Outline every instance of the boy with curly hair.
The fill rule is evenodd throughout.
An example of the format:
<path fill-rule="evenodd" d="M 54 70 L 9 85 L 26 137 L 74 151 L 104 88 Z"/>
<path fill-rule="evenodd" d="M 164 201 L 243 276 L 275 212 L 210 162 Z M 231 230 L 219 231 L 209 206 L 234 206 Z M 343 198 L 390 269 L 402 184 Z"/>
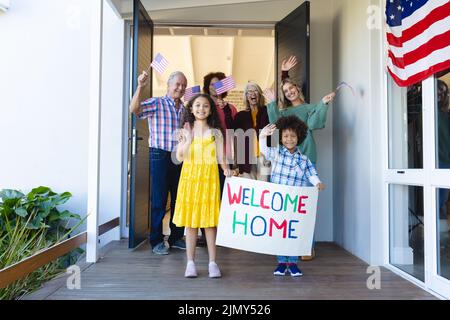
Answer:
<path fill-rule="evenodd" d="M 261 152 L 272 164 L 270 182 L 284 185 L 295 186 L 308 186 L 308 181 L 320 190 L 325 189 L 325 185 L 320 181 L 315 168 L 310 159 L 299 151 L 298 147 L 305 139 L 308 132 L 307 124 L 295 116 L 280 117 L 275 124 L 269 124 L 261 130 L 259 142 Z M 288 270 L 292 277 L 302 276 L 302 272 L 298 267 L 298 256 L 277 256 L 278 261 L 278 265 L 273 274 L 276 275 L 285 275 Z M 267 137 L 273 134 L 275 130 L 279 130 L 279 145 L 276 147 L 267 147 L 266 141 Z"/>

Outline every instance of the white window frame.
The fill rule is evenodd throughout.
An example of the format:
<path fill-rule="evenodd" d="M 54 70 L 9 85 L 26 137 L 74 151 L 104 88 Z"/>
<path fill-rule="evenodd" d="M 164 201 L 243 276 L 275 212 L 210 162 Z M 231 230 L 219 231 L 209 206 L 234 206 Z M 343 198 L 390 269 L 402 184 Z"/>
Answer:
<path fill-rule="evenodd" d="M 386 69 L 382 80 L 383 100 L 382 113 L 383 124 L 382 137 L 384 142 L 383 155 L 383 166 L 384 170 L 383 177 L 384 184 L 383 205 L 385 209 L 383 213 L 384 227 L 383 234 L 385 238 L 384 244 L 384 258 L 385 266 L 390 270 L 440 298 L 450 299 L 450 280 L 443 278 L 437 274 L 437 258 L 438 250 L 437 237 L 436 190 L 441 187 L 450 188 L 450 169 L 436 169 L 436 145 L 435 96 L 435 80 L 434 76 L 422 81 L 422 96 L 423 106 L 422 110 L 423 124 L 423 169 L 389 169 L 389 128 L 388 95 L 387 91 L 388 81 L 388 73 Z M 390 253 L 389 184 L 396 184 L 408 186 L 422 186 L 424 194 L 424 253 L 425 281 L 420 280 L 398 268 L 390 263 Z M 383 38 L 386 33 L 386 26 L 384 20 L 382 32 Z M 383 40 L 383 52 L 387 52 L 386 40 Z M 386 54 L 383 55 L 383 65 L 386 66 Z M 382 0 L 382 6 L 385 7 L 386 1 Z M 397 171 L 405 172 L 401 174 Z"/>

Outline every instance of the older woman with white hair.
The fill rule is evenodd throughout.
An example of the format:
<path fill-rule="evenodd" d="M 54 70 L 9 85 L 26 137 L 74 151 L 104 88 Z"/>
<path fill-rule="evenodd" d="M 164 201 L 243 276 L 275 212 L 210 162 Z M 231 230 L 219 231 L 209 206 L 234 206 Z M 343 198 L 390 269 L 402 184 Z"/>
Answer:
<path fill-rule="evenodd" d="M 265 100 L 260 86 L 254 82 L 249 81 L 246 86 L 244 92 L 244 98 L 245 110 L 238 112 L 233 122 L 233 128 L 235 131 L 235 141 L 236 145 L 235 149 L 236 153 L 235 157 L 240 176 L 247 178 L 267 181 L 267 179 L 270 174 L 270 170 L 263 170 L 268 168 L 268 164 L 260 153 L 258 139 L 259 131 L 266 126 L 269 122 Z"/>

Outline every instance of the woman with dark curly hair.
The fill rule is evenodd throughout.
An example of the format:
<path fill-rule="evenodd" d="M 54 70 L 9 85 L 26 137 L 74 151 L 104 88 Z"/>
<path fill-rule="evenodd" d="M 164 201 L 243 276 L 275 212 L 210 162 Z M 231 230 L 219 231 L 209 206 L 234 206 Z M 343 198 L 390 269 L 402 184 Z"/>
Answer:
<path fill-rule="evenodd" d="M 225 145 L 225 154 L 227 163 L 233 163 L 233 156 L 232 143 L 227 143 L 233 141 L 232 136 L 227 135 L 227 129 L 232 129 L 234 119 L 237 113 L 236 107 L 229 103 L 223 100 L 228 96 L 228 91 L 218 95 L 214 86 L 215 83 L 226 78 L 226 75 L 222 72 L 211 72 L 206 75 L 203 80 L 203 92 L 210 95 L 215 102 L 215 104 L 219 118 L 223 135 L 224 135 Z M 223 188 L 224 180 L 225 180 L 222 174 L 220 177 L 221 181 L 221 188 Z"/>
<path fill-rule="evenodd" d="M 270 182 L 284 185 L 295 186 L 308 186 L 310 182 L 320 190 L 325 189 L 325 185 L 321 183 L 314 166 L 308 157 L 299 151 L 298 146 L 306 139 L 308 132 L 308 128 L 306 124 L 296 116 L 280 117 L 276 123 L 267 125 L 260 133 L 259 144 L 261 152 L 272 164 Z M 278 265 L 273 274 L 276 275 L 284 275 L 288 272 L 295 277 L 303 275 L 301 271 L 298 267 L 298 257 L 294 256 L 278 256 Z M 273 134 L 278 128 L 279 132 L 279 141 L 280 143 L 278 147 L 267 147 L 266 143 L 267 137 Z"/>
<path fill-rule="evenodd" d="M 222 72 L 211 72 L 206 75 L 203 80 L 203 92 L 210 95 L 216 103 L 218 113 L 221 125 L 224 130 L 232 128 L 232 124 L 233 120 L 237 113 L 235 106 L 223 100 L 228 96 L 228 91 L 218 95 L 214 86 L 215 83 L 226 78 L 226 75 Z"/>

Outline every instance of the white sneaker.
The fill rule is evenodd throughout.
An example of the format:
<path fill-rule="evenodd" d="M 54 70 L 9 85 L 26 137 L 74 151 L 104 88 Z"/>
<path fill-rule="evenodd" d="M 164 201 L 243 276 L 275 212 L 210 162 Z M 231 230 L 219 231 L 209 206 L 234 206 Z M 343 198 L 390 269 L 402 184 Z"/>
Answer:
<path fill-rule="evenodd" d="M 209 262 L 209 277 L 212 278 L 219 278 L 221 277 L 221 273 L 219 268 L 217 264 L 213 261 Z"/>
<path fill-rule="evenodd" d="M 197 276 L 197 272 L 195 264 L 193 261 L 188 261 L 185 272 L 185 277 L 188 278 L 196 278 Z"/>

